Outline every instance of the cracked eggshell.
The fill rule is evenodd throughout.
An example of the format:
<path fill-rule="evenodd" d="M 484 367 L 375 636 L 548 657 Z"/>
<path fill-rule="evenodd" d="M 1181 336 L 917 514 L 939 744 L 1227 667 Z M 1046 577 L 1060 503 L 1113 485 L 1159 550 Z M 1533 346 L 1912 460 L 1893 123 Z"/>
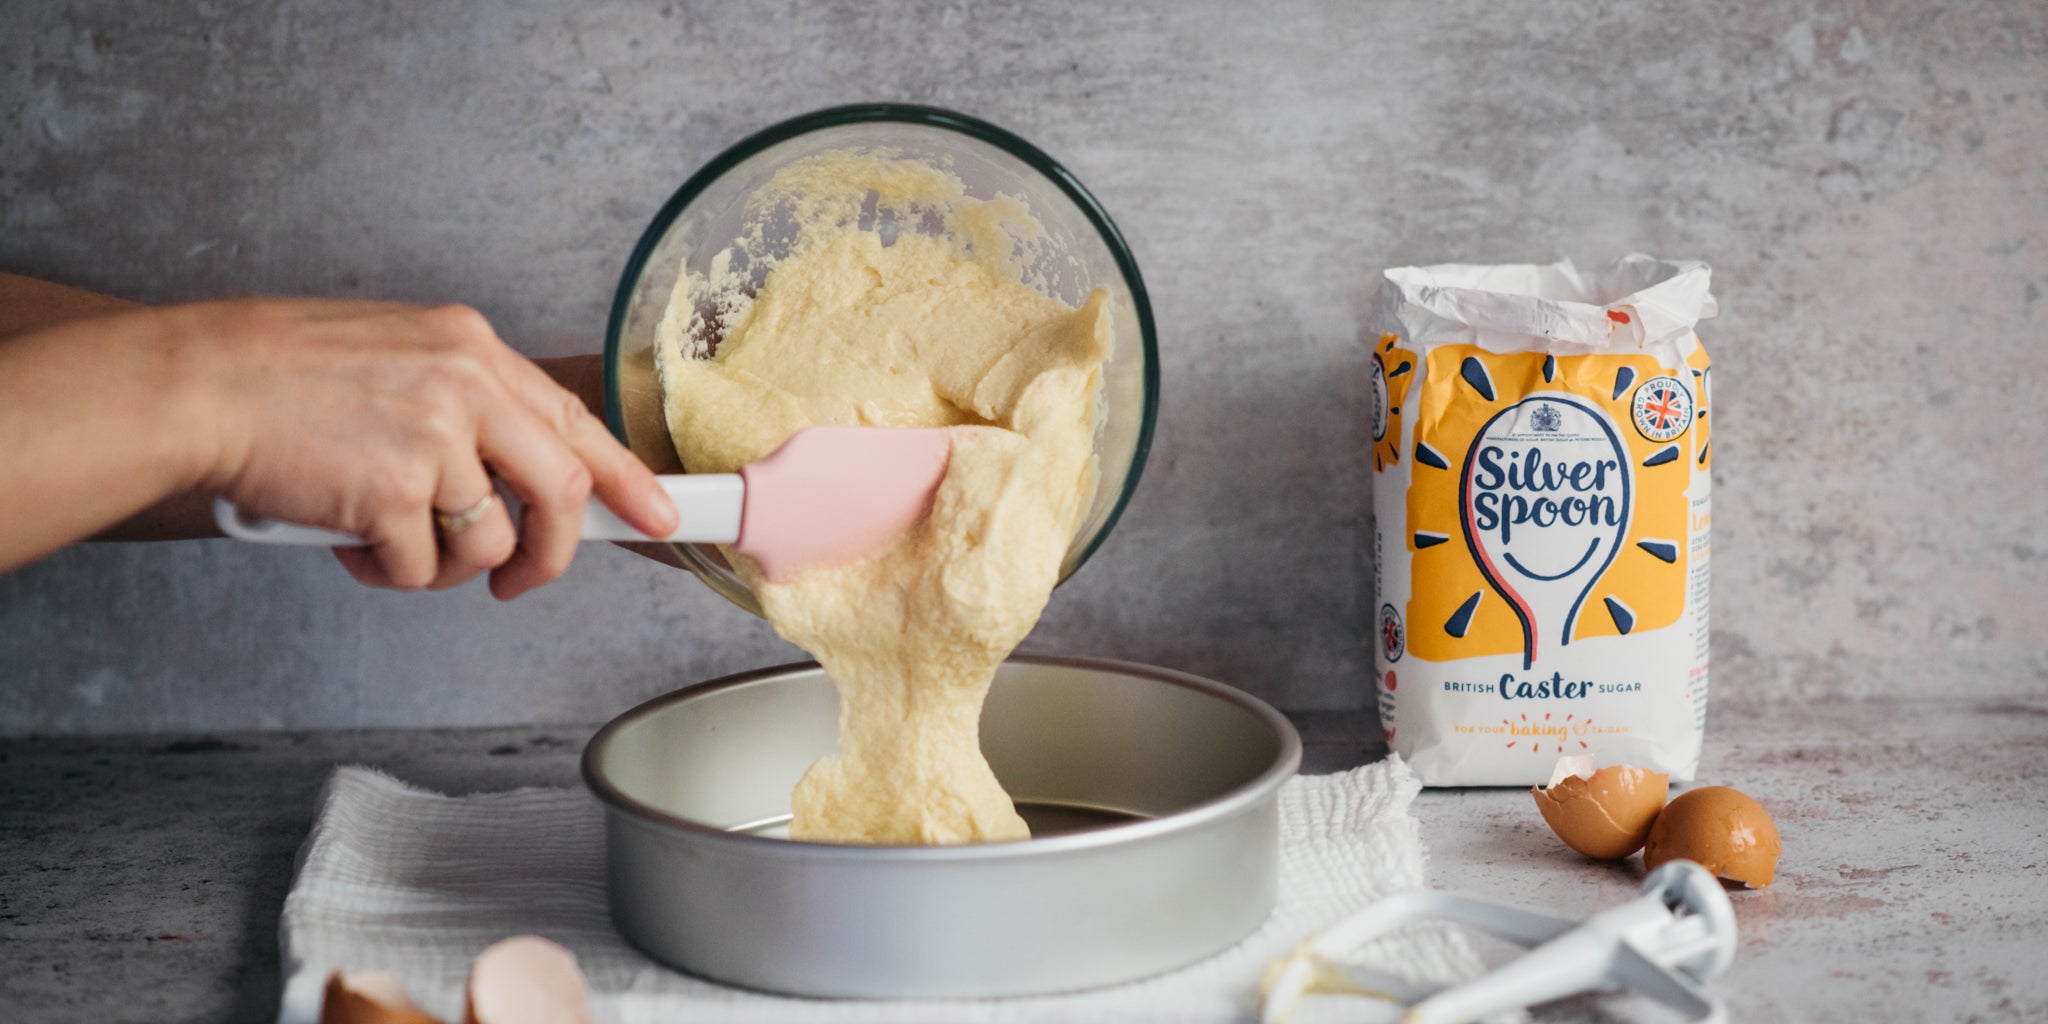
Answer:
<path fill-rule="evenodd" d="M 329 975 L 324 991 L 320 1019 L 321 1024 L 442 1024 L 439 1020 L 416 1006 L 396 977 L 386 972 L 375 971 L 346 974 L 337 970 Z"/>
<path fill-rule="evenodd" d="M 1567 766 L 1561 764 L 1559 776 L 1549 787 L 1531 787 L 1538 810 L 1556 834 L 1573 850 L 1595 859 L 1621 859 L 1643 848 L 1668 794 L 1668 775 L 1621 764 L 1591 772 L 1590 777 L 1566 773 Z"/>
<path fill-rule="evenodd" d="M 485 949 L 474 961 L 466 990 L 465 1024 L 588 1024 L 588 984 L 571 951 L 540 936 L 525 935 L 508 938 Z"/>
<path fill-rule="evenodd" d="M 1782 845 L 1772 818 L 1756 800 L 1732 788 L 1715 786 L 1689 790 L 1670 802 L 1651 829 L 1644 855 L 1645 867 L 1652 870 L 1669 861 L 1680 859 L 1696 861 L 1719 877 L 1761 889 L 1773 880 Z"/>

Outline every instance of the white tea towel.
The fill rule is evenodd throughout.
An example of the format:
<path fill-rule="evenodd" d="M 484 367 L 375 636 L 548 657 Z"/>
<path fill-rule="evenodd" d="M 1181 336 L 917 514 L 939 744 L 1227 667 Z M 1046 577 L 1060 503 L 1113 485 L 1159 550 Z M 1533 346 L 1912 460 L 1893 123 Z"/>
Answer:
<path fill-rule="evenodd" d="M 594 1020 L 608 1024 L 651 1022 L 1003 1022 L 1140 1021 L 1152 1024 L 1254 1021 L 1262 968 L 1320 928 L 1382 896 L 1424 885 L 1424 854 L 1409 806 L 1421 786 L 1398 757 L 1344 773 L 1291 779 L 1281 791 L 1281 857 L 1278 905 L 1262 928 L 1235 947 L 1182 970 L 1130 984 L 1068 995 L 975 1001 L 860 1002 L 781 998 L 722 986 L 662 967 L 626 944 L 610 926 L 605 905 L 602 808 L 581 789 L 531 789 L 458 798 L 424 792 L 370 769 L 339 767 L 327 782 L 281 921 L 286 983 L 280 1021 L 309 1024 L 317 1020 L 323 979 L 333 970 L 386 970 L 396 975 L 425 1009 L 448 1020 L 460 1019 L 463 986 L 473 957 L 491 943 L 515 934 L 540 934 L 573 950 L 590 981 Z M 1375 965 L 1425 978 L 1462 979 L 1478 973 L 1478 960 L 1457 934 L 1438 928 L 1375 946 Z"/>

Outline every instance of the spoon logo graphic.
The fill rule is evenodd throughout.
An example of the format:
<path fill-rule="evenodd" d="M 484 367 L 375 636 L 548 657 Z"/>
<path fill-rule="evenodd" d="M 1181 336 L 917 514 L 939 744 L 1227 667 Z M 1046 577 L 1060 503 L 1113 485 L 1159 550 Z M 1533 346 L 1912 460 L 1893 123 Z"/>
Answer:
<path fill-rule="evenodd" d="M 1478 431 L 1465 460 L 1458 494 L 1463 533 L 1475 565 L 1520 621 L 1523 634 L 1523 668 L 1530 669 L 1546 643 L 1568 646 L 1587 596 L 1614 559 L 1630 526 L 1634 483 L 1628 448 L 1608 413 L 1569 393 L 1544 392 L 1532 395 L 1498 412 Z M 1458 614 L 1467 620 L 1480 595 L 1476 594 Z"/>

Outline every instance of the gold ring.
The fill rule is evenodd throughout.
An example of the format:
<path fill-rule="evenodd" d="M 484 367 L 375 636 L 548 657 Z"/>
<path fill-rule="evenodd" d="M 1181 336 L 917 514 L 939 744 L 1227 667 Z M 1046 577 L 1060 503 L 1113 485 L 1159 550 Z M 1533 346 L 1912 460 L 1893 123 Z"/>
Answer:
<path fill-rule="evenodd" d="M 434 516 L 436 524 L 444 535 L 453 535 L 461 532 L 476 524 L 497 503 L 497 495 L 493 492 L 487 492 L 485 496 L 469 507 L 457 513 L 442 513 L 437 511 Z"/>

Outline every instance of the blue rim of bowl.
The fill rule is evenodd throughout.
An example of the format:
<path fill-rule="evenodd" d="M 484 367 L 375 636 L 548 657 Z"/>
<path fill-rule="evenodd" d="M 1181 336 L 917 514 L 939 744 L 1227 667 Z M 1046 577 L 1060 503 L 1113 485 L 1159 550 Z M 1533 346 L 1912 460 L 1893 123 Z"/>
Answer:
<path fill-rule="evenodd" d="M 1147 290 L 1126 240 L 1102 206 L 1071 172 L 1047 154 L 1015 134 L 983 120 L 943 108 L 901 103 L 865 103 L 822 109 L 774 124 L 733 144 L 691 176 L 673 193 L 641 236 L 620 277 L 608 321 L 604 357 L 604 401 L 607 427 L 622 444 L 628 442 L 615 367 L 627 312 L 630 307 L 638 274 L 681 211 L 699 194 L 733 167 L 770 147 L 811 132 L 844 125 L 885 122 L 930 126 L 956 132 L 1006 151 L 1049 179 L 1082 211 L 1110 251 L 1131 294 L 1144 350 L 1145 404 L 1128 475 L 1113 507 L 1075 563 L 1075 572 L 1090 559 L 1116 526 L 1136 489 L 1149 455 L 1159 401 L 1159 377 L 1156 332 Z"/>

